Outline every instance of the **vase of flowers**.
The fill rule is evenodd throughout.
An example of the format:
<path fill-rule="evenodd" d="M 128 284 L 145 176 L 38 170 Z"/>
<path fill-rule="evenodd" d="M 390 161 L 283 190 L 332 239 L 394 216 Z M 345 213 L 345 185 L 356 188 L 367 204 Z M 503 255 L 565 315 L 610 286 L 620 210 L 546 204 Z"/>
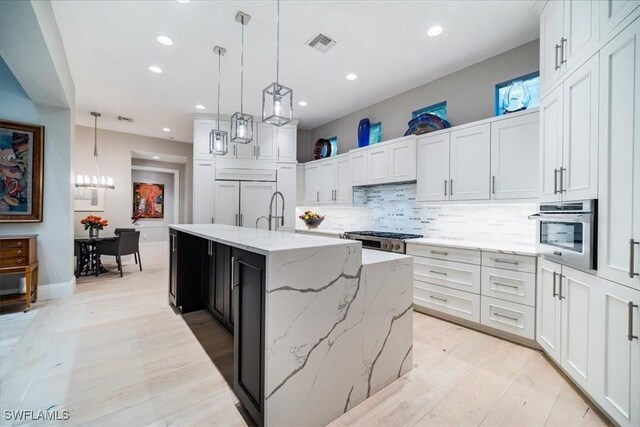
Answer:
<path fill-rule="evenodd" d="M 307 225 L 308 229 L 316 229 L 325 218 L 325 215 L 319 215 L 314 212 L 310 210 L 308 210 L 298 217 Z"/>
<path fill-rule="evenodd" d="M 84 225 L 85 230 L 89 229 L 89 238 L 95 238 L 99 237 L 99 230 L 101 230 L 108 225 L 108 221 L 99 216 L 92 215 L 88 215 L 88 216 L 80 221 L 82 225 Z"/>

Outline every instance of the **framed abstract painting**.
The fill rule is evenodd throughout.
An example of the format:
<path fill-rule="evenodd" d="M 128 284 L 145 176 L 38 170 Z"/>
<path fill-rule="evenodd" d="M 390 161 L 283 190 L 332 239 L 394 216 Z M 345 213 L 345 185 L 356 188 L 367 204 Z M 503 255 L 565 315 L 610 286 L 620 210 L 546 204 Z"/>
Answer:
<path fill-rule="evenodd" d="M 44 127 L 42 126 L 0 120 L 0 223 L 11 222 L 42 222 L 43 212 L 43 176 L 44 154 Z"/>
<path fill-rule="evenodd" d="M 133 182 L 133 217 L 144 218 L 160 219 L 164 218 L 164 184 Z"/>

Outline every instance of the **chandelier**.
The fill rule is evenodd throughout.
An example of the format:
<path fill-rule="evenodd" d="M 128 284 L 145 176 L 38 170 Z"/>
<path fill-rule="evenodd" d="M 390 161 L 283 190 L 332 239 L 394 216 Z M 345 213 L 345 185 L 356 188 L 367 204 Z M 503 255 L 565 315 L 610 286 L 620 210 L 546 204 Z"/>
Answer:
<path fill-rule="evenodd" d="M 75 185 L 76 187 L 93 189 L 113 189 L 115 188 L 113 180 L 111 177 L 106 177 L 100 174 L 99 160 L 98 155 L 97 130 L 97 119 L 102 115 L 97 112 L 93 112 L 89 113 L 94 117 L 94 154 L 96 174 L 91 178 L 87 175 L 77 175 Z"/>

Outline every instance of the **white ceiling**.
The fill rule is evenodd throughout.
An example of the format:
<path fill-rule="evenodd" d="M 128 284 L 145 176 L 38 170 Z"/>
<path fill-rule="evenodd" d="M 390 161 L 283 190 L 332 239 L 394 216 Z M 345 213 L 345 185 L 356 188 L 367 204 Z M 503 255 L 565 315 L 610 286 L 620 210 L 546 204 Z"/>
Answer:
<path fill-rule="evenodd" d="M 92 126 L 90 111 L 101 111 L 100 128 L 189 142 L 192 138 L 192 113 L 216 113 L 217 58 L 211 50 L 216 44 L 228 49 L 227 55 L 223 57 L 223 79 L 221 113 L 231 114 L 239 109 L 240 25 L 233 19 L 239 9 L 253 17 L 245 29 L 245 111 L 260 117 L 262 89 L 275 79 L 275 1 L 193 1 L 185 4 L 175 1 L 52 1 L 76 87 L 77 124 Z M 532 1 L 283 1 L 281 5 L 281 82 L 294 90 L 294 115 L 299 118 L 301 128 L 312 128 L 520 45 L 538 37 L 538 18 Z M 305 45 L 306 41 L 320 31 L 336 40 L 338 45 L 324 55 Z M 444 27 L 443 35 L 434 38 L 426 36 L 427 29 L 436 23 Z M 155 40 L 160 34 L 171 36 L 174 46 L 163 46 Z M 149 65 L 159 65 L 165 72 L 156 75 L 148 70 Z M 117 122 L 117 115 L 134 117 L 135 123 Z M 358 79 L 350 82 L 344 78 L 349 73 L 357 73 Z M 205 111 L 195 110 L 195 104 L 206 105 Z M 309 103 L 305 108 L 296 105 L 301 99 Z M 163 127 L 171 128 L 171 132 L 162 132 Z"/>

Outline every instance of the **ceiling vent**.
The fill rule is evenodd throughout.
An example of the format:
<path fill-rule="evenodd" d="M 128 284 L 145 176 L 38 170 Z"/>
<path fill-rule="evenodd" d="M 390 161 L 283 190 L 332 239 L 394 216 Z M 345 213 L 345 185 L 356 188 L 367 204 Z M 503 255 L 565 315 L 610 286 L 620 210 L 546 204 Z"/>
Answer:
<path fill-rule="evenodd" d="M 336 41 L 328 36 L 320 33 L 314 36 L 305 43 L 315 49 L 323 53 L 325 53 L 335 45 L 336 45 Z"/>
<path fill-rule="evenodd" d="M 118 121 L 128 122 L 129 123 L 133 123 L 134 121 L 134 119 L 130 117 L 119 116 L 117 117 Z"/>

